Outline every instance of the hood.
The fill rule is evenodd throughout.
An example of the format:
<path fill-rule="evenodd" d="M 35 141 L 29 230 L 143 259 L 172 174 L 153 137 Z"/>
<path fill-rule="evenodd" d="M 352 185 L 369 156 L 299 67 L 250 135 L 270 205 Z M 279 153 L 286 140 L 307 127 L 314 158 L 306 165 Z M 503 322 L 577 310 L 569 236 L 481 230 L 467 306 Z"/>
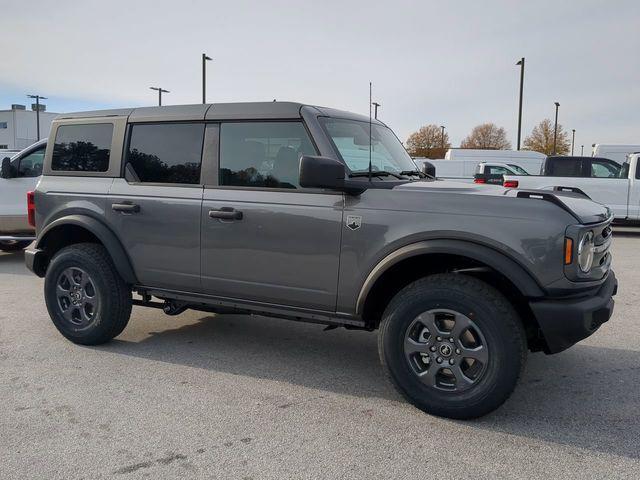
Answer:
<path fill-rule="evenodd" d="M 531 201 L 548 201 L 567 211 L 582 224 L 587 224 L 603 222 L 611 217 L 612 213 L 609 207 L 593 201 L 584 195 L 570 192 L 559 192 L 547 190 L 522 190 L 506 188 L 501 186 L 459 182 L 447 180 L 437 180 L 433 181 L 418 181 L 404 184 L 394 187 L 394 190 L 417 191 L 450 193 L 474 195 L 481 195 L 510 197 L 524 199 Z"/>

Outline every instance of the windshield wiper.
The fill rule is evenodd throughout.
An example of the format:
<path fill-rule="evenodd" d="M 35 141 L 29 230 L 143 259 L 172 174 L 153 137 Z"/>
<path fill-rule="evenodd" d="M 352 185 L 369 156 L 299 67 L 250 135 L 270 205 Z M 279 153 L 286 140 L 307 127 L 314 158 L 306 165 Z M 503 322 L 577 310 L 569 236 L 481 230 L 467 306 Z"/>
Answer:
<path fill-rule="evenodd" d="M 349 175 L 350 178 L 357 177 L 369 177 L 370 174 L 373 177 L 381 177 L 392 176 L 403 181 L 403 177 L 395 173 L 383 170 L 377 170 L 370 173 L 367 171 L 354 172 Z"/>
<path fill-rule="evenodd" d="M 399 172 L 399 175 L 414 175 L 419 177 L 422 178 L 426 176 L 424 173 L 417 170 L 407 170 Z"/>

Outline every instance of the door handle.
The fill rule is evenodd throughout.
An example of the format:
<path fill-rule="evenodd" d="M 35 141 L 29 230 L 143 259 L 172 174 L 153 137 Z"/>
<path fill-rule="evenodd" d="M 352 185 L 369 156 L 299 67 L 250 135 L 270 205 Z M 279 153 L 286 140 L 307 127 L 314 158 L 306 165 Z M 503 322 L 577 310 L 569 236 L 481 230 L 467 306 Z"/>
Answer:
<path fill-rule="evenodd" d="M 123 203 L 119 204 L 112 204 L 112 210 L 117 212 L 128 213 L 136 213 L 140 212 L 140 206 L 136 204 L 130 203 Z"/>
<path fill-rule="evenodd" d="M 210 218 L 222 219 L 229 220 L 241 220 L 243 217 L 243 213 L 230 207 L 223 207 L 219 209 L 213 209 L 209 210 L 208 214 Z"/>

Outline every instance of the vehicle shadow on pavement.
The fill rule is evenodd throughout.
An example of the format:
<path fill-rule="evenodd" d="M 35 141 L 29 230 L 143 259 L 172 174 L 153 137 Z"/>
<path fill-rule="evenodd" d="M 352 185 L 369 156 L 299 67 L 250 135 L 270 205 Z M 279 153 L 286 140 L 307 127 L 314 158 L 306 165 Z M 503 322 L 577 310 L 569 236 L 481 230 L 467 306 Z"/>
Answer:
<path fill-rule="evenodd" d="M 373 333 L 340 329 L 324 332 L 322 326 L 261 317 L 224 315 L 202 317 L 197 322 L 153 333 L 139 342 L 119 340 L 98 348 L 120 354 L 248 377 L 285 382 L 309 388 L 362 397 L 372 397 L 395 401 L 403 401 L 385 378 L 377 355 L 377 335 Z M 640 459 L 640 399 L 635 393 L 640 382 L 640 351 L 621 350 L 585 345 L 577 345 L 565 352 L 550 357 L 540 353 L 529 355 L 525 372 L 512 397 L 496 412 L 473 422 L 460 422 L 467 427 L 496 431 L 594 451 Z M 621 442 L 621 438 L 637 440 L 630 442 Z"/>
<path fill-rule="evenodd" d="M 34 275 L 25 268 L 24 255 L 24 251 L 10 252 L 4 252 L 0 251 L 0 273 L 6 274 L 27 275 Z"/>

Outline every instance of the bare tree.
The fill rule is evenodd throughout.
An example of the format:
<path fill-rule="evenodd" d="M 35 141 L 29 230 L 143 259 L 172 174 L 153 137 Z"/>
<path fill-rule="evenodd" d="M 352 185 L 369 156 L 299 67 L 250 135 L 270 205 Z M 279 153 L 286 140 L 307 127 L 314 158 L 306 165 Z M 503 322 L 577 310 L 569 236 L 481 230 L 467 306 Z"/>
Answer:
<path fill-rule="evenodd" d="M 554 127 L 553 122 L 549 119 L 545 119 L 534 127 L 530 135 L 525 138 L 523 145 L 526 150 L 536 151 L 548 155 L 552 155 L 554 150 Z M 561 155 L 565 155 L 569 153 L 570 149 L 570 142 L 569 133 L 565 131 L 562 126 L 558 124 L 557 140 L 556 145 L 556 154 Z"/>
<path fill-rule="evenodd" d="M 407 150 L 412 157 L 424 157 L 433 159 L 444 158 L 444 155 L 451 146 L 448 133 L 445 131 L 443 136 L 441 127 L 434 124 L 430 124 L 422 127 L 417 131 L 411 134 L 407 140 L 406 145 Z"/>
<path fill-rule="evenodd" d="M 498 150 L 511 149 L 511 145 L 507 138 L 505 129 L 496 125 L 493 123 L 484 123 L 473 128 L 472 132 L 462 141 L 461 148 L 483 149 Z"/>

